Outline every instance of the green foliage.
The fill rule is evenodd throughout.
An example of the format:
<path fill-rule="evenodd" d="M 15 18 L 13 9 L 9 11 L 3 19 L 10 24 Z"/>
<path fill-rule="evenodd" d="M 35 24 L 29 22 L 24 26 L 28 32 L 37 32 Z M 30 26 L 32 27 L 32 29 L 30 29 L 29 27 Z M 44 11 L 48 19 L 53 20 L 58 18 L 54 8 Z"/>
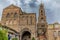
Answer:
<path fill-rule="evenodd" d="M 12 38 L 12 40 L 18 40 L 18 38 Z"/>
<path fill-rule="evenodd" d="M 0 40 L 8 40 L 7 32 L 4 30 L 0 30 Z"/>
<path fill-rule="evenodd" d="M 33 40 L 35 40 L 34 36 L 32 39 Z"/>
<path fill-rule="evenodd" d="M 7 30 L 2 29 L 1 31 L 0 29 L 0 40 L 8 40 Z M 3 26 L 1 25 L 0 25 L 1 28 Z"/>

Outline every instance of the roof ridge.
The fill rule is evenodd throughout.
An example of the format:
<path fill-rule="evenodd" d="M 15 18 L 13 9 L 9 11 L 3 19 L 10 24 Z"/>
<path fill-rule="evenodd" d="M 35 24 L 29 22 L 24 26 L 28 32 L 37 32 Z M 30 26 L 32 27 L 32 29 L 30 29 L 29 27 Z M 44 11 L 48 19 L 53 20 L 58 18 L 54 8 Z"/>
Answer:
<path fill-rule="evenodd" d="M 3 9 L 6 9 L 11 7 L 20 8 L 21 10 L 21 8 L 13 4 L 10 5 Z"/>

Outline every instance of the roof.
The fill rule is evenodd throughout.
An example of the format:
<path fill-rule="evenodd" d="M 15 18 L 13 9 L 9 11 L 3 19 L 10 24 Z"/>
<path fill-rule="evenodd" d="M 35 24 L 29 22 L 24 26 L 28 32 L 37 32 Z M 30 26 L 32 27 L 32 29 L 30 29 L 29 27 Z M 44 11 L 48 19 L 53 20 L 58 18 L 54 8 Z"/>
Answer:
<path fill-rule="evenodd" d="M 37 14 L 35 13 L 31 13 L 23 12 L 23 14 Z"/>
<path fill-rule="evenodd" d="M 57 22 L 53 23 L 56 24 L 60 24 Z"/>
<path fill-rule="evenodd" d="M 11 5 L 5 8 L 5 9 L 10 8 L 17 8 L 21 9 L 21 8 L 15 5 L 11 4 Z"/>

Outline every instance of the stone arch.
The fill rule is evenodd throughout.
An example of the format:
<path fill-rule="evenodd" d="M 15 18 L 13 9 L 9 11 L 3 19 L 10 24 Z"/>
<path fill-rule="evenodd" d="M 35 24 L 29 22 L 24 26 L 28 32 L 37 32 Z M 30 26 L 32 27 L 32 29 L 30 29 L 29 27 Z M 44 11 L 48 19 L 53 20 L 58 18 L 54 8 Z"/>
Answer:
<path fill-rule="evenodd" d="M 22 37 L 24 33 L 28 33 L 28 34 L 31 38 L 31 30 L 29 28 L 25 28 L 21 30 L 20 35 L 20 40 L 22 40 Z"/>

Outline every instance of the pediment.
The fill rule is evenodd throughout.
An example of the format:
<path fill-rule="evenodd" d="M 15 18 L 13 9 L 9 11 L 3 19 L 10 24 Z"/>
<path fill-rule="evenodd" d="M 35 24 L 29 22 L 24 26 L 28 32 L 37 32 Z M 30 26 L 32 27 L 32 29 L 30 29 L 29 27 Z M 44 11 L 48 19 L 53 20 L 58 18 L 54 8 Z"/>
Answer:
<path fill-rule="evenodd" d="M 11 9 L 17 8 L 21 9 L 19 7 L 12 4 L 11 5 L 5 8 L 6 9 Z"/>

